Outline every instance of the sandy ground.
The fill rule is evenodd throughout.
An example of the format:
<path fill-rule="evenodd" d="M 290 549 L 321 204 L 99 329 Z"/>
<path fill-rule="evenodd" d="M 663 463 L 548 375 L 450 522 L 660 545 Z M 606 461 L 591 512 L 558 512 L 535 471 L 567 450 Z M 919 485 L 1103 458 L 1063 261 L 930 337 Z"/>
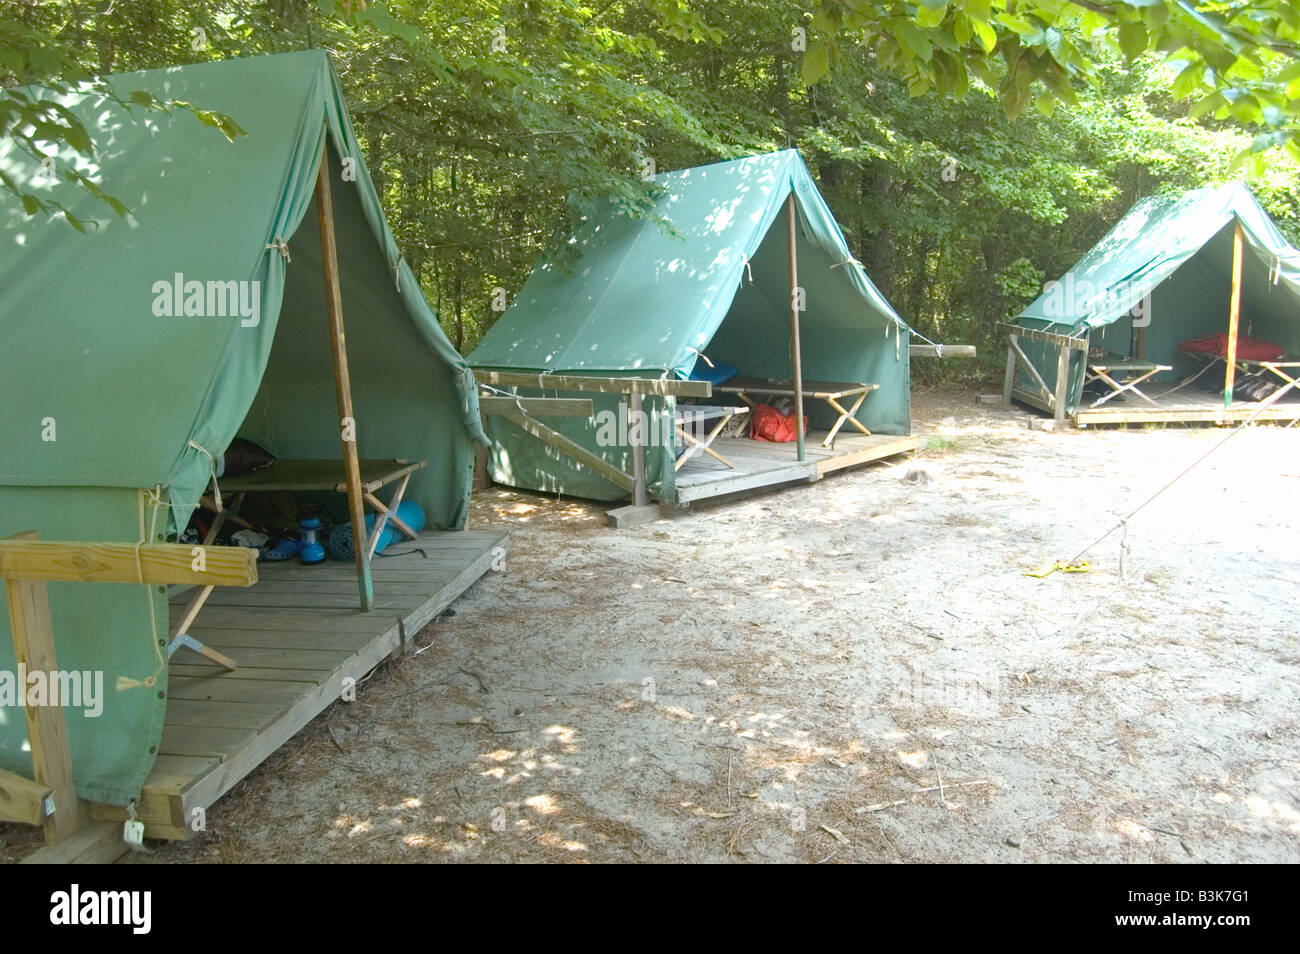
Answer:
<path fill-rule="evenodd" d="M 1266 426 L 1245 430 L 1086 556 L 1090 572 L 1033 578 L 1023 572 L 1072 558 L 1229 432 L 1215 427 L 1046 432 L 1026 428 L 1027 411 L 977 404 L 971 392 L 917 396 L 916 430 L 930 439 L 918 456 L 623 531 L 606 529 L 601 506 L 497 489 L 476 499 L 474 523 L 509 526 L 513 549 L 506 571 L 485 577 L 421 637 L 422 652 L 376 671 L 354 705 L 336 704 L 214 807 L 207 832 L 188 844 L 158 844 L 140 862 L 351 861 L 968 861 L 1279 862 L 1300 860 L 1300 651 L 1296 605 L 1300 587 L 1300 431 Z"/>

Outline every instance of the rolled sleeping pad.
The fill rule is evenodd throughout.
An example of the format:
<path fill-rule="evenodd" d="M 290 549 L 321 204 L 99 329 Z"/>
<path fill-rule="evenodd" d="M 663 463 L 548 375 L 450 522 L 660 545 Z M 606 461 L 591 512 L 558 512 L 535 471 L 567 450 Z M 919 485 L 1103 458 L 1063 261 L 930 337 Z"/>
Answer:
<path fill-rule="evenodd" d="M 349 522 L 335 527 L 329 535 L 328 550 L 331 557 L 343 561 L 351 561 L 355 559 L 352 528 Z M 418 532 L 424 529 L 426 518 L 421 507 L 413 501 L 404 501 L 397 507 L 397 516 L 414 531 Z M 406 542 L 406 537 L 388 522 L 381 533 L 375 552 L 380 553 L 395 540 L 399 542 Z M 368 537 L 372 531 L 378 514 L 369 514 L 364 518 Z"/>

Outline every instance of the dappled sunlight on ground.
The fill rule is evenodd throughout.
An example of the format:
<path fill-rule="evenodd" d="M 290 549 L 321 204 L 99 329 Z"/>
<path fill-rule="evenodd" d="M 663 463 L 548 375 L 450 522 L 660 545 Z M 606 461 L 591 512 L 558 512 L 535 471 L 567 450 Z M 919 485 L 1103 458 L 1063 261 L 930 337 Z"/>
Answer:
<path fill-rule="evenodd" d="M 236 860 L 363 861 L 1290 861 L 1300 845 L 1300 661 L 1293 606 L 1300 568 L 1294 548 L 1298 429 L 1255 428 L 1089 553 L 1089 573 L 1024 576 L 1072 556 L 1224 435 L 1214 428 L 1051 433 L 1028 429 L 1029 412 L 975 404 L 973 394 L 918 395 L 914 410 L 928 447 L 915 456 L 620 531 L 604 527 L 605 506 L 495 488 L 476 497 L 470 525 L 509 528 L 512 552 L 504 572 L 487 575 L 419 638 L 423 651 L 378 670 L 353 706 L 335 705 L 212 808 L 206 834 L 131 861 Z M 1120 544 L 1129 548 L 1122 582 Z"/>

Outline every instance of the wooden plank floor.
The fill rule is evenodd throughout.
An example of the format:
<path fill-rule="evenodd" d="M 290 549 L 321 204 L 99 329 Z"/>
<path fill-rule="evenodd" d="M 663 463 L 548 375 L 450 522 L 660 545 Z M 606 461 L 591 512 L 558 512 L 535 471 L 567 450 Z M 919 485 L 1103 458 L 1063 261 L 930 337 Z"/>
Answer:
<path fill-rule="evenodd" d="M 357 609 L 358 595 L 354 564 L 330 561 L 318 566 L 304 566 L 296 561 L 259 564 L 259 583 L 249 589 L 217 588 L 189 631 L 193 637 L 233 658 L 240 667 L 231 673 L 182 648 L 173 656 L 169 668 L 167 713 L 159 754 L 136 811 L 151 838 L 187 838 L 197 809 L 205 810 L 341 695 L 345 680 L 357 680 L 401 647 L 505 555 L 509 538 L 498 531 L 421 533 L 418 540 L 394 543 L 394 556 L 376 556 L 372 567 L 377 609 L 367 614 Z M 118 819 L 127 817 L 120 807 L 95 805 L 91 811 L 96 818 Z M 171 613 L 174 623 L 191 597 L 190 591 L 172 596 Z"/>
<path fill-rule="evenodd" d="M 1207 394 L 1191 386 L 1169 395 L 1167 386 L 1157 385 L 1141 389 L 1156 403 L 1155 407 L 1138 398 L 1121 395 L 1094 409 L 1088 406 L 1094 398 L 1087 399 L 1075 414 L 1075 424 L 1082 426 L 1102 424 L 1200 422 L 1223 424 L 1239 422 L 1251 418 L 1259 409 L 1259 403 L 1234 401 L 1232 408 L 1225 410 L 1221 394 Z M 1264 421 L 1288 421 L 1300 419 L 1300 396 L 1293 390 L 1263 412 L 1258 419 Z"/>
<path fill-rule="evenodd" d="M 805 461 L 796 460 L 795 444 L 774 444 L 742 437 L 718 438 L 712 446 L 735 466 L 731 469 L 705 454 L 696 455 L 676 473 L 677 503 L 686 504 L 699 500 L 747 490 L 799 481 L 813 481 L 835 470 L 914 450 L 922 444 L 922 438 L 891 435 L 837 435 L 832 449 L 820 446 L 826 432 L 809 432 L 805 441 Z"/>

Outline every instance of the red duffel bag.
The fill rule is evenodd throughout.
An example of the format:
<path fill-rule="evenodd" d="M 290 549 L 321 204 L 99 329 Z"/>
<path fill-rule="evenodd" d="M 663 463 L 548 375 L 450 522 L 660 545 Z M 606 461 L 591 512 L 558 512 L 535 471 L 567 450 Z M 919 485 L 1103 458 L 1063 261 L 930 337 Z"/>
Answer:
<path fill-rule="evenodd" d="M 751 411 L 749 436 L 753 439 L 781 443 L 792 442 L 797 439 L 795 415 L 784 416 L 774 407 L 764 404 L 759 404 Z M 807 417 L 804 421 L 804 431 L 807 432 Z"/>

